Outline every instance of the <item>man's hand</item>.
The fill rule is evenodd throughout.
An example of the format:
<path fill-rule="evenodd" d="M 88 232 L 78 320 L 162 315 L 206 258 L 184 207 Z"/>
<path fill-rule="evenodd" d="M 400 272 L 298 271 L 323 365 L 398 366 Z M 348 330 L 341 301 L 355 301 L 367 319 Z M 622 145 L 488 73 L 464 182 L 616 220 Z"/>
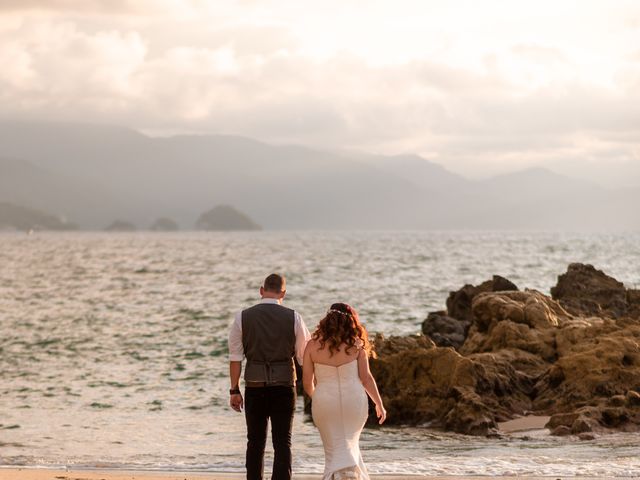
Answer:
<path fill-rule="evenodd" d="M 234 394 L 230 395 L 230 401 L 229 403 L 232 409 L 238 412 L 242 412 L 243 406 L 243 399 L 242 394 L 238 393 L 239 394 Z"/>
<path fill-rule="evenodd" d="M 230 361 L 229 365 L 230 379 L 230 397 L 229 404 L 234 411 L 241 412 L 243 407 L 243 399 L 239 389 L 239 383 L 241 374 L 242 366 L 242 361 Z"/>

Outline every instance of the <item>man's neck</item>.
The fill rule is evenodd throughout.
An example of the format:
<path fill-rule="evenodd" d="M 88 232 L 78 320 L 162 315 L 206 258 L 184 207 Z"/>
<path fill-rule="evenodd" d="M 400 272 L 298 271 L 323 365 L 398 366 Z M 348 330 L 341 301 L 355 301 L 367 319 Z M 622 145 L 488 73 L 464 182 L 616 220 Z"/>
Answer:
<path fill-rule="evenodd" d="M 282 304 L 282 298 L 281 298 L 274 296 L 270 296 L 264 295 L 266 296 L 262 296 L 262 301 L 266 301 L 270 303 L 273 302 L 280 304 Z"/>

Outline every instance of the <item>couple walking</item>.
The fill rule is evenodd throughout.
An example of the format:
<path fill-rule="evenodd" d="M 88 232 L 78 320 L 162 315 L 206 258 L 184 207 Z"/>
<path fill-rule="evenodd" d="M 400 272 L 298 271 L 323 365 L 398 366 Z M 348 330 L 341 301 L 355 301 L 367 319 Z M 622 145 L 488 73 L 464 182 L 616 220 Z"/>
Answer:
<path fill-rule="evenodd" d="M 325 457 L 324 479 L 369 479 L 360 453 L 359 437 L 368 415 L 367 393 L 374 401 L 379 422 L 384 423 L 386 413 L 374 379 L 370 372 L 368 360 L 372 353 L 366 331 L 360 323 L 356 311 L 345 303 L 332 304 L 312 336 L 297 312 L 282 305 L 286 290 L 285 278 L 277 274 L 270 274 L 260 289 L 261 302 L 237 314 L 229 332 L 230 389 L 230 406 L 240 413 L 244 407 L 247 427 L 246 469 L 248 480 L 261 480 L 268 425 L 270 419 L 274 456 L 272 480 L 289 480 L 291 476 L 291 433 L 296 396 L 294 356 L 303 367 L 303 382 L 305 391 L 312 399 L 312 416 L 323 442 Z M 245 371 L 245 393 L 243 398 L 239 386 L 243 358 L 247 359 Z"/>

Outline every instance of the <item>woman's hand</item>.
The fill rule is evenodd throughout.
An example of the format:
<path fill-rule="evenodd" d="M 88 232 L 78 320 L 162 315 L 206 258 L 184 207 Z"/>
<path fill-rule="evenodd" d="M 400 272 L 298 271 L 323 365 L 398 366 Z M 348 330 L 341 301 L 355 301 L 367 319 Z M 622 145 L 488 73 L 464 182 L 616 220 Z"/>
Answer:
<path fill-rule="evenodd" d="M 379 424 L 383 424 L 386 419 L 387 413 L 385 409 L 382 405 L 376 405 L 376 413 L 377 417 L 379 420 Z"/>

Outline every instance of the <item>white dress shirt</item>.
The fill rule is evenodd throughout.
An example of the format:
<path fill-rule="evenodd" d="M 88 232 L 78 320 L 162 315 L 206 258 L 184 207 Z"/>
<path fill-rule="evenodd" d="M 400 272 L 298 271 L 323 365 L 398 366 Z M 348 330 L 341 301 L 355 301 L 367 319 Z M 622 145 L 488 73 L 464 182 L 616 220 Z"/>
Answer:
<path fill-rule="evenodd" d="M 242 310 L 235 315 L 235 318 L 230 328 L 228 340 L 229 356 L 229 361 L 242 361 L 244 358 L 244 350 L 242 340 Z M 303 356 L 306 345 L 311 336 L 309 331 L 302 318 L 297 311 L 294 311 L 295 350 L 298 363 L 302 366 L 303 360 Z M 279 299 L 265 298 L 260 303 L 280 304 Z"/>

